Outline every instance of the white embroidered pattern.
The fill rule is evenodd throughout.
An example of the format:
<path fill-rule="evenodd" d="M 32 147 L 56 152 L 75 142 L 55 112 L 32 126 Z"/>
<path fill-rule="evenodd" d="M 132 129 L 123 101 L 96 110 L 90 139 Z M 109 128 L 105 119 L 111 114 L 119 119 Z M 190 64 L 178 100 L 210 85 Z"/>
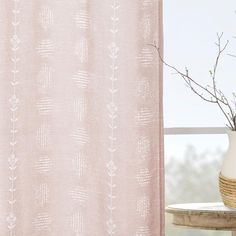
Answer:
<path fill-rule="evenodd" d="M 10 209 L 6 217 L 7 224 L 10 236 L 16 236 L 17 216 L 16 218 L 15 205 L 17 200 L 15 195 L 17 190 L 16 187 L 16 182 L 17 178 L 16 173 L 18 157 L 17 158 L 15 148 L 16 150 L 17 141 L 16 136 L 18 131 L 17 128 L 17 123 L 18 121 L 17 114 L 19 102 L 19 98 L 17 96 L 17 91 L 16 89 L 19 82 L 17 75 L 19 74 L 18 63 L 20 60 L 18 51 L 19 51 L 21 42 L 18 35 L 18 28 L 20 24 L 19 14 L 20 14 L 19 4 L 19 0 L 13 0 L 13 10 L 12 8 L 13 18 L 12 22 L 13 30 L 13 34 L 10 40 L 11 46 L 11 53 L 12 51 L 11 59 L 13 66 L 11 70 L 12 78 L 10 82 L 12 89 L 12 94 L 9 100 L 10 109 L 11 113 L 11 120 L 10 118 L 11 125 L 10 132 L 11 136 L 10 145 L 11 149 L 11 153 L 8 159 L 9 169 L 10 173 L 9 180 L 10 182 L 8 204 Z"/>
<path fill-rule="evenodd" d="M 139 223 L 137 231 L 135 236 L 151 236 L 150 224 L 147 219 L 150 214 L 151 206 L 150 200 L 148 195 L 143 195 L 147 190 L 150 186 L 152 175 L 148 167 L 145 167 L 144 163 L 149 162 L 151 158 L 151 140 L 149 136 L 143 136 L 142 131 L 144 127 L 147 132 L 151 132 L 152 128 L 152 124 L 154 120 L 153 108 L 148 107 L 149 102 L 152 98 L 152 87 L 150 75 L 151 66 L 153 65 L 154 57 L 153 52 L 150 47 L 147 46 L 148 43 L 153 41 L 152 36 L 152 19 L 153 17 L 152 12 L 153 4 L 153 0 L 140 0 L 140 13 L 142 16 L 140 20 L 140 23 L 142 27 L 141 36 L 142 34 L 142 45 L 140 54 L 138 58 L 140 63 L 140 69 L 143 75 L 143 77 L 137 80 L 137 94 L 139 99 L 138 104 L 138 109 L 135 116 L 135 119 L 139 136 L 137 142 L 137 154 L 138 158 L 137 167 L 137 173 L 136 178 L 138 183 L 140 187 L 140 192 L 142 195 L 137 197 L 137 211 L 139 214 Z"/>
<path fill-rule="evenodd" d="M 116 84 L 117 80 L 117 69 L 118 71 L 117 61 L 119 54 L 119 47 L 117 46 L 116 39 L 118 31 L 118 23 L 119 19 L 117 13 L 118 15 L 118 10 L 120 6 L 116 0 L 112 0 L 111 6 L 112 14 L 110 18 L 111 22 L 111 27 L 110 32 L 112 37 L 112 41 L 108 48 L 109 52 L 109 56 L 111 60 L 110 68 L 111 70 L 111 74 L 109 78 L 111 85 L 109 89 L 110 101 L 107 105 L 109 122 L 108 126 L 110 131 L 108 138 L 109 143 L 108 146 L 109 160 L 106 165 L 108 177 L 108 186 L 109 190 L 108 195 L 108 218 L 106 222 L 108 235 L 115 235 L 117 226 L 114 220 L 114 212 L 116 208 L 114 200 L 116 199 L 115 192 L 116 185 L 115 182 L 115 178 L 117 169 L 114 158 L 116 151 L 116 142 L 117 116 L 118 108 L 115 101 L 115 97 L 117 92 Z"/>
<path fill-rule="evenodd" d="M 43 39 L 37 48 L 36 48 L 40 56 L 44 57 L 42 58 L 47 58 L 53 53 L 54 49 L 54 47 L 55 47 L 53 42 L 49 39 Z"/>
<path fill-rule="evenodd" d="M 69 193 L 70 197 L 74 201 L 73 205 L 77 210 L 72 212 L 70 218 L 72 235 L 81 236 L 86 234 L 85 225 L 85 221 L 83 213 L 85 212 L 88 196 L 88 192 L 85 185 L 84 187 L 82 178 L 85 179 L 87 170 L 87 159 L 86 155 L 88 146 L 90 139 L 87 125 L 86 125 L 88 117 L 87 114 L 88 110 L 87 99 L 86 101 L 87 96 L 89 83 L 88 64 L 89 59 L 88 50 L 88 34 L 91 21 L 88 11 L 88 0 L 79 0 L 78 3 L 78 10 L 76 14 L 74 19 L 76 28 L 75 32 L 77 41 L 75 43 L 74 47 L 74 51 L 78 65 L 77 71 L 72 77 L 72 79 L 77 86 L 77 91 L 74 96 L 73 101 L 73 110 L 75 123 L 75 127 L 73 127 L 72 136 L 75 142 L 75 156 L 71 159 L 73 173 L 77 179 L 78 183 L 73 187 Z"/>
<path fill-rule="evenodd" d="M 137 180 L 140 185 L 140 186 L 144 186 L 150 183 L 151 175 L 148 168 L 141 168 L 139 171 L 138 175 L 137 173 Z"/>
<path fill-rule="evenodd" d="M 136 235 L 134 236 L 151 236 L 151 233 L 149 228 L 147 227 L 140 227 L 136 233 Z"/>
<path fill-rule="evenodd" d="M 83 205 L 86 200 L 87 200 L 88 195 L 87 190 L 80 186 L 78 186 L 70 192 L 71 198 L 74 200 L 79 202 L 79 204 Z"/>
<path fill-rule="evenodd" d="M 154 0 L 139 0 L 142 1 L 142 5 L 145 7 L 149 7 L 152 6 L 153 2 L 152 1 Z"/>
<path fill-rule="evenodd" d="M 80 122 L 84 121 L 85 117 L 86 117 L 87 105 L 84 97 L 77 99 L 75 99 L 74 104 L 74 112 L 76 116 Z"/>
<path fill-rule="evenodd" d="M 141 217 L 145 218 L 149 215 L 150 209 L 150 201 L 148 197 L 147 196 L 143 196 L 145 197 L 140 197 L 142 198 L 138 199 L 137 204 L 137 210 L 139 213 Z"/>
<path fill-rule="evenodd" d="M 49 7 L 45 6 L 41 9 L 39 17 L 41 26 L 45 31 L 47 30 L 53 25 L 54 21 L 53 13 Z"/>
<path fill-rule="evenodd" d="M 50 171 L 52 167 L 52 163 L 51 159 L 47 156 L 43 156 L 39 158 L 36 162 L 35 167 L 36 171 L 37 171 L 41 174 L 45 175 Z"/>
<path fill-rule="evenodd" d="M 50 216 L 45 212 L 40 212 L 42 213 L 38 213 L 34 220 L 33 219 L 33 223 L 32 221 L 35 231 L 40 231 L 38 232 L 45 231 L 50 231 L 50 226 L 52 221 Z"/>
<path fill-rule="evenodd" d="M 143 78 L 142 80 L 138 81 L 138 87 L 137 92 L 139 97 L 143 99 L 147 99 L 147 98 L 151 97 L 151 89 L 150 82 L 146 79 L 148 78 Z"/>
<path fill-rule="evenodd" d="M 88 61 L 88 43 L 86 38 L 82 38 L 77 44 L 75 48 L 75 54 L 79 57 L 80 63 L 87 63 Z"/>
<path fill-rule="evenodd" d="M 136 117 L 136 121 L 138 125 L 147 125 L 151 123 L 152 123 L 153 119 L 153 117 L 152 110 L 149 108 L 141 108 L 138 113 Z"/>
<path fill-rule="evenodd" d="M 36 105 L 38 110 L 39 114 L 44 115 L 46 115 L 52 111 L 53 107 L 53 102 L 51 98 L 49 97 L 44 97 L 40 98 Z"/>
<path fill-rule="evenodd" d="M 45 124 L 43 124 L 38 128 L 37 133 L 37 142 L 39 146 L 43 149 L 47 148 L 49 141 L 49 126 Z"/>
<path fill-rule="evenodd" d="M 89 82 L 88 73 L 87 71 L 80 71 L 82 70 L 78 71 L 73 77 L 72 80 L 74 80 L 78 87 L 83 89 L 87 88 Z"/>
<path fill-rule="evenodd" d="M 52 79 L 52 75 L 53 69 L 50 65 L 50 61 L 49 57 L 54 53 L 55 47 L 50 37 L 50 29 L 54 23 L 54 14 L 52 10 L 49 6 L 42 6 L 39 13 L 38 17 L 38 21 L 41 27 L 44 31 L 44 36 L 36 49 L 39 55 L 42 62 L 42 67 L 38 74 L 37 83 L 38 92 L 39 98 L 36 104 L 36 109 L 38 110 L 39 118 L 41 121 L 39 128 L 37 130 L 36 138 L 37 148 L 41 154 L 35 162 L 35 169 L 38 175 L 37 177 L 42 181 L 39 185 L 35 187 L 35 192 L 36 212 L 36 216 L 34 216 L 33 225 L 35 231 L 42 235 L 46 236 L 46 232 L 51 231 L 51 226 L 52 222 L 51 217 L 48 211 L 50 199 L 50 186 L 48 182 L 48 175 L 51 169 L 53 168 L 52 161 L 49 155 L 49 143 L 51 136 L 51 129 L 47 121 L 51 114 L 54 108 L 54 102 L 51 97 Z"/>
<path fill-rule="evenodd" d="M 77 128 L 72 135 L 72 136 L 79 145 L 84 145 L 88 143 L 89 141 L 89 137 L 86 129 L 82 128 Z"/>
<path fill-rule="evenodd" d="M 53 72 L 51 67 L 50 67 L 46 64 L 45 63 L 39 73 L 38 78 L 38 85 L 39 91 L 40 93 L 44 93 L 48 92 L 48 91 L 52 86 L 52 72 Z"/>
<path fill-rule="evenodd" d="M 154 56 L 152 50 L 150 48 L 144 47 L 141 51 L 140 56 L 139 56 L 141 64 L 144 66 L 151 66 L 153 62 L 154 58 Z"/>
<path fill-rule="evenodd" d="M 75 19 L 76 25 L 81 29 L 88 29 L 90 23 L 90 19 L 87 11 L 85 10 L 81 10 L 77 15 L 76 13 Z"/>
<path fill-rule="evenodd" d="M 144 160 L 149 156 L 151 147 L 150 140 L 149 141 L 148 137 L 143 137 L 141 136 L 138 141 L 138 152 L 141 159 Z"/>
<path fill-rule="evenodd" d="M 76 235 L 76 236 L 80 236 L 80 235 L 82 236 L 84 231 L 84 227 L 83 220 L 84 222 L 83 215 L 79 212 L 74 213 L 71 217 L 71 227 Z"/>
<path fill-rule="evenodd" d="M 82 177 L 85 172 L 87 168 L 86 160 L 85 155 L 80 152 L 75 155 L 75 156 L 72 160 L 72 164 L 73 170 L 74 170 L 76 175 L 78 175 L 78 177 Z"/>
<path fill-rule="evenodd" d="M 144 16 L 143 20 L 144 34 L 143 32 L 144 42 L 148 42 L 150 38 L 151 34 L 151 19 L 150 15 L 145 15 L 147 16 Z"/>
<path fill-rule="evenodd" d="M 42 183 L 35 191 L 35 197 L 37 202 L 40 206 L 44 206 L 48 201 L 49 195 L 49 191 L 48 184 L 46 183 Z"/>

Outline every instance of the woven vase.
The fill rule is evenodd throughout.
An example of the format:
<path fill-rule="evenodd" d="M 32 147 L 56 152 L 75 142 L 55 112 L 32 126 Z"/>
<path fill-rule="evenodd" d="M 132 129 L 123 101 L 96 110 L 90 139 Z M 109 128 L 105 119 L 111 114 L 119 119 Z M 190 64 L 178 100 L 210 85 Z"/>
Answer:
<path fill-rule="evenodd" d="M 222 199 L 225 205 L 226 206 L 230 208 L 236 209 L 236 131 L 229 131 L 228 134 L 229 146 L 224 158 L 222 167 L 221 172 L 219 178 L 219 186 Z"/>

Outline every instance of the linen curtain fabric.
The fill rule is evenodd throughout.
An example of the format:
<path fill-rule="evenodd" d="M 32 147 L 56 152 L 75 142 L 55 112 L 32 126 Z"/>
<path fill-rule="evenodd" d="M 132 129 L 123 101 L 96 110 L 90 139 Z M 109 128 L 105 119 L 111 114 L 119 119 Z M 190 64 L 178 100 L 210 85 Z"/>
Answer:
<path fill-rule="evenodd" d="M 8 236 L 126 236 L 163 236 L 163 146 L 162 113 L 162 67 L 155 48 L 149 44 L 155 43 L 162 49 L 162 3 L 158 0 L 39 0 L 35 1 L 17 0 L 0 0 L 0 224 L 0 236 Z"/>

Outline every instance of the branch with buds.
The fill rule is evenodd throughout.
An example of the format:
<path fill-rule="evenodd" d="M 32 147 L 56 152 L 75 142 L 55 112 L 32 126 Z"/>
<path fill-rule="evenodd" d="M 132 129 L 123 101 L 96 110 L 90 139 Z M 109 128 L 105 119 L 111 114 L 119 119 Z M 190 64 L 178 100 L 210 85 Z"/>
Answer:
<path fill-rule="evenodd" d="M 217 86 L 216 81 L 217 70 L 222 54 L 228 46 L 229 41 L 222 45 L 222 40 L 223 32 L 221 35 L 217 34 L 217 42 L 215 43 L 217 47 L 217 53 L 214 65 L 212 69 L 209 73 L 211 80 L 211 85 L 204 85 L 200 83 L 193 79 L 189 72 L 188 68 L 185 68 L 185 71 L 182 71 L 164 61 L 161 54 L 160 50 L 155 43 L 150 45 L 155 47 L 161 60 L 164 65 L 170 68 L 176 72 L 185 82 L 190 89 L 198 96 L 203 100 L 210 103 L 217 105 L 221 112 L 227 120 L 226 126 L 233 131 L 236 131 L 236 94 L 233 92 L 233 101 L 228 102 L 230 101 L 224 94 Z"/>

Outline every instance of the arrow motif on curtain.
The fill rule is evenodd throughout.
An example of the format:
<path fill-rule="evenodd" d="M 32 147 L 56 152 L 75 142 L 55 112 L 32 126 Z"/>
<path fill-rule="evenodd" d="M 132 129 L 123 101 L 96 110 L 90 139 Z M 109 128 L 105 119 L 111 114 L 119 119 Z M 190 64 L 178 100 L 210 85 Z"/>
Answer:
<path fill-rule="evenodd" d="M 11 22 L 13 27 L 13 35 L 10 40 L 11 46 L 11 53 L 12 51 L 11 60 L 13 63 L 11 71 L 12 75 L 12 79 L 10 82 L 12 89 L 12 94 L 9 100 L 11 115 L 10 121 L 11 125 L 10 131 L 11 137 L 9 144 L 11 148 L 11 153 L 8 159 L 9 169 L 10 173 L 9 180 L 10 182 L 8 204 L 9 202 L 9 212 L 6 218 L 8 225 L 9 232 L 9 236 L 15 236 L 15 230 L 17 222 L 17 219 L 15 211 L 15 205 L 17 201 L 15 196 L 16 192 L 16 182 L 17 178 L 16 174 L 17 164 L 18 159 L 15 152 L 17 141 L 17 127 L 16 129 L 18 119 L 17 116 L 17 112 L 19 103 L 19 99 L 17 96 L 17 92 L 16 88 L 19 83 L 17 76 L 19 72 L 18 66 L 18 62 L 20 61 L 18 54 L 20 47 L 20 40 L 18 34 L 18 28 L 20 24 L 19 16 L 20 12 L 18 5 L 19 0 L 13 0 L 13 7 L 12 11 L 13 15 L 13 21 Z"/>
<path fill-rule="evenodd" d="M 117 122 L 118 112 L 118 108 L 115 102 L 115 97 L 118 90 L 116 87 L 116 83 L 118 79 L 116 74 L 118 69 L 117 62 L 119 55 L 119 48 L 116 42 L 116 36 L 119 30 L 118 29 L 119 17 L 117 16 L 117 12 L 120 6 L 117 4 L 117 0 L 113 0 L 111 7 L 112 11 L 112 15 L 110 18 L 111 22 L 111 26 L 110 30 L 112 41 L 110 45 L 108 46 L 109 56 L 111 60 L 111 64 L 109 66 L 111 70 L 111 74 L 109 78 L 111 82 L 110 87 L 108 91 L 110 95 L 110 101 L 107 105 L 109 122 L 108 125 L 110 132 L 108 136 L 109 144 L 108 146 L 109 160 L 106 166 L 107 167 L 108 181 L 108 189 L 109 187 L 108 196 L 108 206 L 107 204 L 108 212 L 108 219 L 106 223 L 107 225 L 107 231 L 108 235 L 116 235 L 116 229 L 117 225 L 114 221 L 113 215 L 116 208 L 115 203 L 115 187 L 116 189 L 115 179 L 117 168 L 115 161 L 115 155 L 117 150 L 116 143 L 117 137 L 116 139 Z"/>

